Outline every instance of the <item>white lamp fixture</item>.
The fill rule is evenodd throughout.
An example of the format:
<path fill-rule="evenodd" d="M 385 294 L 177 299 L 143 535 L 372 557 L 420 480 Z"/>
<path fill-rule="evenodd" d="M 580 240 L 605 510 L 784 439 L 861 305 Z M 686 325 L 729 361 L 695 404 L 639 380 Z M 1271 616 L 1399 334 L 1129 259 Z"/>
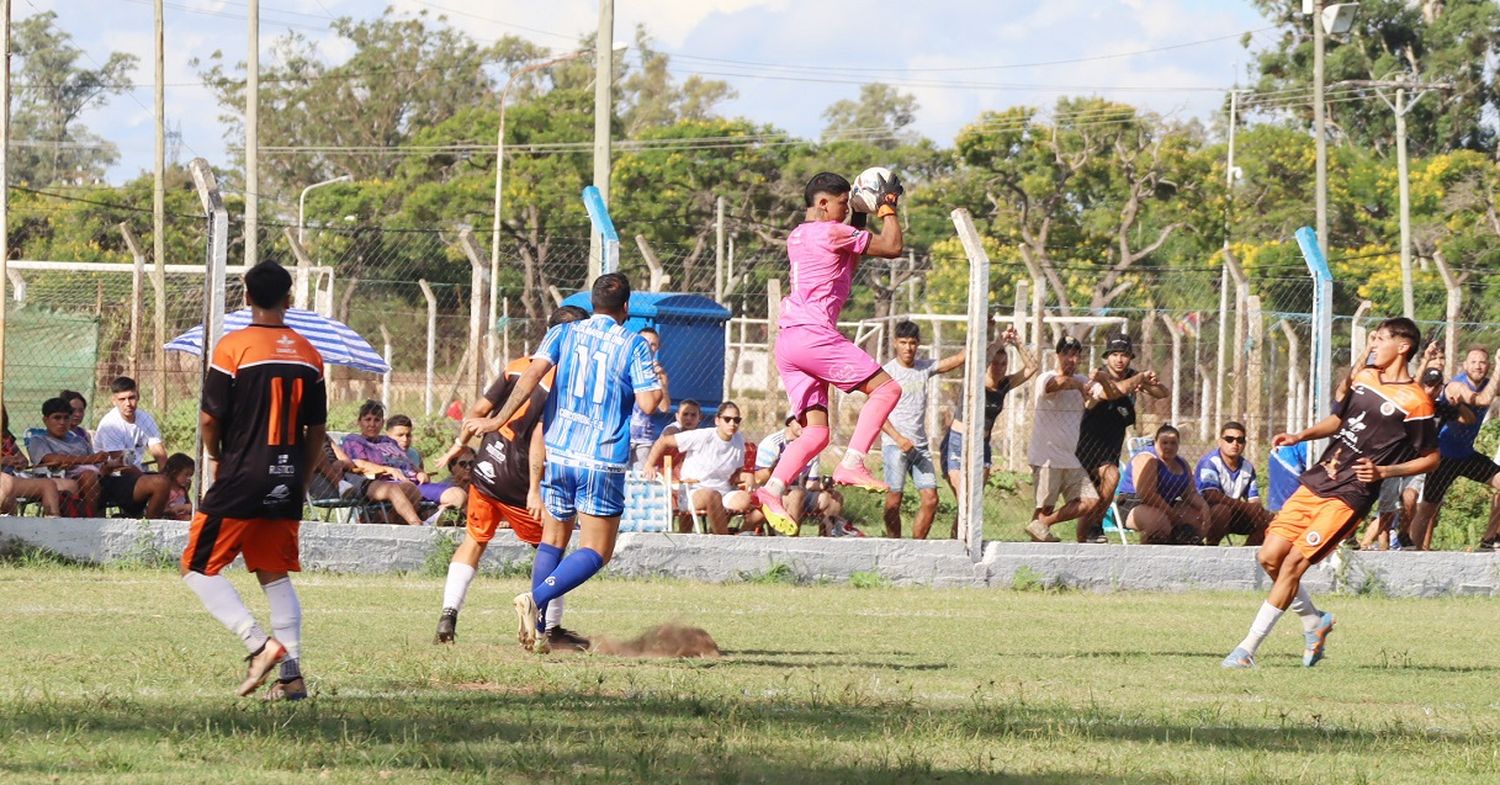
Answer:
<path fill-rule="evenodd" d="M 1323 9 L 1322 20 L 1325 31 L 1331 35 L 1341 35 L 1347 33 L 1352 27 L 1359 3 L 1341 3 L 1327 6 Z"/>

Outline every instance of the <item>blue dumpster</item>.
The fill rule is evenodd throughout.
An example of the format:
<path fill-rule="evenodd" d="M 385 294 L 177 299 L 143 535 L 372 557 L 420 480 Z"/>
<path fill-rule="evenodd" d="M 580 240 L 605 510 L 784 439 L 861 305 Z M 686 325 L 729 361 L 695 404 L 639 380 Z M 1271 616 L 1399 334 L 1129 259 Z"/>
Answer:
<path fill-rule="evenodd" d="M 724 394 L 725 332 L 732 312 L 710 298 L 698 294 L 657 292 L 632 292 L 629 303 L 629 317 L 624 325 L 634 332 L 648 326 L 657 330 L 661 337 L 662 351 L 659 359 L 669 378 L 671 396 L 674 403 L 690 398 L 702 403 L 706 425 L 710 423 Z M 564 304 L 577 306 L 592 312 L 589 292 L 577 292 L 566 298 Z M 656 419 L 657 431 L 671 420 L 671 415 L 660 414 Z"/>

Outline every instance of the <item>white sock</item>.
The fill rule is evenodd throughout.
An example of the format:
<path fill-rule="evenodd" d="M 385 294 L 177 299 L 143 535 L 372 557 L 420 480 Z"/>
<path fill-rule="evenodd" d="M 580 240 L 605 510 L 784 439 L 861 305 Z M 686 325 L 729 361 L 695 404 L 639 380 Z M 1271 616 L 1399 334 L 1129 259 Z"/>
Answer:
<path fill-rule="evenodd" d="M 767 492 L 779 498 L 785 494 L 786 487 L 783 481 L 773 476 L 765 483 L 764 487 Z"/>
<path fill-rule="evenodd" d="M 1249 654 L 1254 655 L 1263 641 L 1269 634 L 1284 611 L 1275 607 L 1267 601 L 1263 603 L 1246 637 L 1237 648 L 1243 649 Z"/>
<path fill-rule="evenodd" d="M 288 577 L 261 586 L 268 600 L 273 636 L 286 647 L 287 653 L 280 665 L 279 678 L 283 680 L 301 678 L 300 663 L 300 644 L 301 610 L 299 597 Z"/>
<path fill-rule="evenodd" d="M 548 631 L 560 626 L 564 608 L 564 598 L 560 596 L 548 602 L 545 614 L 545 618 L 544 629 Z"/>
<path fill-rule="evenodd" d="M 199 598 L 209 613 L 228 629 L 240 637 L 250 652 L 256 652 L 265 645 L 268 637 L 256 622 L 229 580 L 221 575 L 210 576 L 195 572 L 188 572 L 184 577 L 184 581 Z"/>
<path fill-rule="evenodd" d="M 846 450 L 840 462 L 840 465 L 849 468 L 856 468 L 864 465 L 865 454 L 851 448 Z"/>
<path fill-rule="evenodd" d="M 1323 613 L 1315 607 L 1306 589 L 1299 585 L 1298 591 L 1288 609 L 1299 615 L 1305 632 L 1310 632 L 1320 624 Z"/>
<path fill-rule="evenodd" d="M 442 609 L 460 610 L 469 587 L 476 574 L 476 568 L 456 561 L 450 563 L 444 591 Z"/>
<path fill-rule="evenodd" d="M 300 658 L 300 632 L 302 615 L 299 598 L 288 576 L 287 577 L 261 586 L 269 605 L 272 634 L 287 650 L 287 658 L 293 660 Z"/>

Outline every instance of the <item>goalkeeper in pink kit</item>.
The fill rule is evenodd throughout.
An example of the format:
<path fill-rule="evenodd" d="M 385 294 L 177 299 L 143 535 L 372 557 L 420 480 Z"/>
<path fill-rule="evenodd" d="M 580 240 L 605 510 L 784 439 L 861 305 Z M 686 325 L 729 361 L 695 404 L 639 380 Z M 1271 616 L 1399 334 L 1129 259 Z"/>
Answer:
<path fill-rule="evenodd" d="M 832 476 L 833 482 L 884 493 L 888 487 L 871 475 L 863 460 L 901 395 L 900 386 L 882 369 L 880 364 L 838 331 L 836 321 L 851 292 L 852 280 L 862 255 L 893 259 L 903 252 L 903 239 L 895 208 L 903 189 L 895 176 L 881 182 L 875 208 L 882 227 L 877 235 L 863 229 L 866 213 L 856 213 L 849 225 L 851 185 L 844 177 L 826 172 L 815 175 L 805 187 L 806 220 L 789 235 L 790 293 L 782 300 L 778 336 L 774 349 L 776 365 L 783 378 L 792 409 L 803 426 L 802 434 L 787 445 L 769 481 L 754 494 L 769 523 L 780 534 L 795 535 L 799 527 L 780 502 L 788 485 L 829 445 L 828 389 L 831 384 L 846 392 L 862 391 L 869 399 L 861 410 L 848 448 Z"/>

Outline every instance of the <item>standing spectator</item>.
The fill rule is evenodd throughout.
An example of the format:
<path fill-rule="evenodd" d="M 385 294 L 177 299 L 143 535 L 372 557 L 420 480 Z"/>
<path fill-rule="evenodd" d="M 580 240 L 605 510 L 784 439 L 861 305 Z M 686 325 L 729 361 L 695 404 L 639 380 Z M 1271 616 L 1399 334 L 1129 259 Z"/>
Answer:
<path fill-rule="evenodd" d="M 644 327 L 639 332 L 651 349 L 653 365 L 662 387 L 662 400 L 653 412 L 646 412 L 638 406 L 633 407 L 630 424 L 630 437 L 633 468 L 637 468 L 645 459 L 658 436 L 653 418 L 657 413 L 666 413 L 671 411 L 671 402 L 667 375 L 659 360 L 661 341 L 659 333 L 653 327 Z"/>
<path fill-rule="evenodd" d="M 1006 395 L 1033 377 L 1039 368 L 1036 357 L 1020 343 L 1015 328 L 1007 328 L 997 343 L 988 349 L 989 361 L 986 368 L 983 411 L 984 463 L 987 478 L 992 464 L 991 441 L 993 429 L 1003 408 Z M 961 461 L 964 425 L 962 418 L 964 407 L 961 397 L 956 415 L 944 437 L 942 456 L 946 478 L 956 498 L 960 493 L 963 485 Z M 1022 370 L 1009 374 L 1009 361 L 1007 347 L 1015 347 L 1022 364 Z M 957 537 L 957 522 L 955 521 L 954 536 Z"/>
<path fill-rule="evenodd" d="M 1106 391 L 1100 382 L 1076 372 L 1083 345 L 1075 338 L 1065 335 L 1056 344 L 1056 368 L 1041 374 L 1036 383 L 1036 403 L 1029 452 L 1035 487 L 1035 507 L 1032 521 L 1026 527 L 1026 532 L 1034 541 L 1058 542 L 1050 528 L 1058 523 L 1076 518 L 1098 502 L 1097 492 L 1076 454 L 1080 425 L 1086 406 L 1104 399 Z M 1061 508 L 1054 507 L 1059 497 L 1065 502 Z"/>
<path fill-rule="evenodd" d="M 916 358 L 920 340 L 919 327 L 911 321 L 902 321 L 895 325 L 895 356 L 882 367 L 901 388 L 900 398 L 881 427 L 884 480 L 888 488 L 885 497 L 884 513 L 885 535 L 891 538 L 901 538 L 900 508 L 906 479 L 910 476 L 919 494 L 919 510 L 912 529 L 914 539 L 926 539 L 938 506 L 936 469 L 926 428 L 928 381 L 934 376 L 949 372 L 964 365 L 965 357 L 963 351 L 938 360 Z"/>
<path fill-rule="evenodd" d="M 1426 481 L 1411 524 L 1410 535 L 1414 547 L 1419 550 L 1429 550 L 1439 508 L 1450 486 L 1461 476 L 1500 490 L 1500 465 L 1474 448 L 1474 442 L 1500 386 L 1500 364 L 1496 364 L 1492 375 L 1489 351 L 1477 346 L 1470 349 L 1465 357 L 1463 368 L 1443 389 L 1440 401 L 1472 410 L 1473 422 L 1466 423 L 1459 419 L 1442 420 L 1438 434 L 1439 462 Z"/>
<path fill-rule="evenodd" d="M 417 473 L 405 451 L 390 437 L 381 433 L 385 420 L 383 407 L 378 401 L 368 400 L 361 406 L 358 415 L 359 433 L 349 434 L 343 441 L 343 450 L 350 457 L 357 471 L 378 482 L 394 482 L 399 492 L 388 495 L 388 500 L 395 514 L 408 525 L 419 525 L 423 523 L 417 508 L 422 498 L 417 485 Z"/>
<path fill-rule="evenodd" d="M 1244 456 L 1247 441 L 1246 428 L 1239 422 L 1229 421 L 1220 429 L 1219 447 L 1202 456 L 1194 471 L 1197 490 L 1208 506 L 1210 522 L 1204 537 L 1208 545 L 1216 545 L 1229 533 L 1246 535 L 1246 545 L 1259 545 L 1263 542 L 1266 528 L 1274 516 L 1260 501 L 1255 468 Z"/>
<path fill-rule="evenodd" d="M 1082 466 L 1088 471 L 1098 493 L 1099 501 L 1080 519 L 1076 536 L 1078 542 L 1094 541 L 1102 542 L 1102 520 L 1121 480 L 1119 466 L 1124 439 L 1129 428 L 1136 424 L 1135 394 L 1142 390 L 1155 397 L 1164 397 L 1168 392 L 1152 371 L 1141 372 L 1130 366 L 1135 356 L 1130 338 L 1124 333 L 1115 333 L 1109 337 L 1106 347 L 1105 361 L 1094 377 L 1103 383 L 1106 399 L 1089 408 L 1083 416 L 1076 453 Z"/>
<path fill-rule="evenodd" d="M 1139 532 L 1142 544 L 1202 544 L 1211 516 L 1208 506 L 1197 492 L 1191 464 L 1179 455 L 1180 435 L 1175 427 L 1165 423 L 1156 432 L 1152 446 L 1135 455 L 1129 465 L 1129 473 L 1121 484 L 1118 506 L 1126 527 Z"/>
<path fill-rule="evenodd" d="M 409 416 L 402 414 L 396 414 L 387 419 L 385 426 L 386 434 L 394 440 L 400 448 L 404 450 L 412 467 L 416 470 L 416 480 L 420 483 L 427 483 L 431 478 L 425 470 L 423 456 L 414 446 L 414 428 L 413 423 Z"/>
<path fill-rule="evenodd" d="M 33 478 L 22 473 L 30 467 L 30 461 L 21 453 L 9 428 L 8 411 L 0 404 L 0 511 L 9 515 L 16 500 L 24 498 L 37 498 L 40 502 L 45 516 L 59 517 L 60 509 L 61 489 L 57 481 L 49 478 Z M 63 481 L 70 488 L 77 488 L 69 481 Z"/>
<path fill-rule="evenodd" d="M 70 428 L 92 444 L 92 436 L 83 426 L 87 410 L 87 401 L 81 393 L 67 389 L 60 391 L 59 396 L 69 404 L 72 415 Z"/>
<path fill-rule="evenodd" d="M 159 472 L 164 466 L 168 456 L 158 425 L 150 413 L 139 407 L 139 392 L 135 380 L 121 375 L 111 383 L 113 408 L 102 418 L 94 434 L 93 443 L 96 449 L 103 452 L 122 452 L 126 466 L 142 472 L 148 456 Z"/>
<path fill-rule="evenodd" d="M 745 438 L 739 431 L 742 419 L 738 405 L 726 400 L 719 407 L 714 428 L 705 428 L 665 435 L 656 441 L 647 457 L 643 471 L 646 481 L 654 481 L 657 463 L 668 450 L 678 450 L 682 453 L 681 478 L 689 487 L 678 500 L 679 509 L 702 511 L 707 515 L 712 533 L 728 535 L 728 521 L 731 515 L 745 512 L 750 506 L 750 494 L 734 488 L 745 459 Z M 686 532 L 688 528 L 680 521 L 678 530 Z"/>
<path fill-rule="evenodd" d="M 842 518 L 843 498 L 837 490 L 824 484 L 819 463 L 815 460 L 788 486 L 783 498 L 783 506 L 798 524 L 799 528 L 808 515 L 816 515 L 820 522 L 820 535 L 836 537 L 850 536 L 863 537 L 863 533 Z M 802 430 L 795 413 L 788 413 L 784 420 L 784 429 L 772 432 L 759 442 L 756 450 L 754 480 L 755 484 L 763 484 L 768 480 L 787 443 L 798 437 Z M 758 528 L 764 521 L 764 514 L 757 508 L 753 508 L 745 514 L 746 524 Z"/>

